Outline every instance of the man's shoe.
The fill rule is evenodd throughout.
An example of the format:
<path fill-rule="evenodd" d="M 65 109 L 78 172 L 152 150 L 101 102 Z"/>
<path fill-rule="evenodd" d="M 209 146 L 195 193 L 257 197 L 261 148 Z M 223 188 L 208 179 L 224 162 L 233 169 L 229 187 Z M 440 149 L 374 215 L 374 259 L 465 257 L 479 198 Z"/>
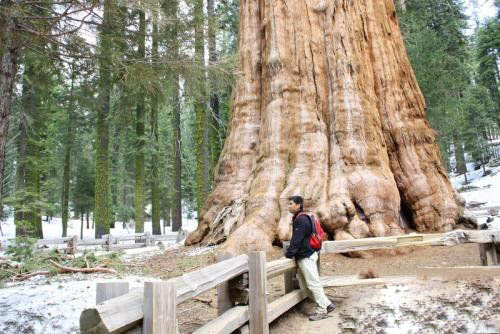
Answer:
<path fill-rule="evenodd" d="M 328 317 L 327 313 L 316 313 L 314 314 L 309 316 L 309 320 L 312 321 L 317 321 L 322 320 Z"/>
<path fill-rule="evenodd" d="M 332 303 L 331 304 L 327 306 L 327 313 L 329 313 L 335 310 L 336 308 L 336 304 Z"/>

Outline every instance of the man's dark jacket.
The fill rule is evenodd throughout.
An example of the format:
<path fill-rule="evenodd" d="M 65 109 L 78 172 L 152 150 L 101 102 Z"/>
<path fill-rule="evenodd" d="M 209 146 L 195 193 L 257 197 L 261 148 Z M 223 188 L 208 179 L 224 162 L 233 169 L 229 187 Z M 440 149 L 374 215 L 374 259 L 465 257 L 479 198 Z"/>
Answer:
<path fill-rule="evenodd" d="M 292 217 L 293 225 L 293 229 L 292 238 L 290 242 L 290 245 L 285 254 L 286 258 L 291 258 L 295 257 L 296 261 L 310 256 L 315 252 L 310 246 L 309 240 L 312 232 L 312 228 L 310 220 L 307 215 L 303 214 L 299 216 L 299 212 Z"/>

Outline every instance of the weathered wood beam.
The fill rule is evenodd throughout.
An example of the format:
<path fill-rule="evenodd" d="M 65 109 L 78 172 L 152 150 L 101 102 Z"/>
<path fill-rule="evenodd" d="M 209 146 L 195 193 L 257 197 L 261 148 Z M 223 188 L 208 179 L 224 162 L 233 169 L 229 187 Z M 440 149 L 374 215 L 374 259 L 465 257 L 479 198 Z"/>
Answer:
<path fill-rule="evenodd" d="M 350 240 L 330 241 L 323 242 L 323 251 L 326 253 L 342 253 L 354 251 L 358 251 L 376 249 L 389 249 L 410 246 L 451 246 L 466 243 L 491 243 L 492 237 L 496 240 L 500 240 L 500 230 L 455 230 L 447 233 L 425 234 L 414 234 L 395 236 L 372 238 L 366 238 Z"/>
<path fill-rule="evenodd" d="M 137 325 L 143 318 L 143 289 L 138 289 L 127 294 L 104 302 L 82 312 L 80 323 L 82 328 L 82 316 L 84 319 L 83 328 L 105 328 L 99 333 L 120 333 Z M 177 304 L 198 295 L 212 288 L 214 288 L 219 284 L 248 271 L 248 255 L 241 255 L 222 262 L 214 264 L 170 280 L 169 282 L 175 284 L 177 295 Z"/>
<path fill-rule="evenodd" d="M 248 261 L 249 271 L 249 312 L 250 334 L 269 334 L 268 315 L 268 305 L 266 296 L 267 286 L 266 259 L 266 254 L 262 251 L 257 252 L 250 252 Z"/>

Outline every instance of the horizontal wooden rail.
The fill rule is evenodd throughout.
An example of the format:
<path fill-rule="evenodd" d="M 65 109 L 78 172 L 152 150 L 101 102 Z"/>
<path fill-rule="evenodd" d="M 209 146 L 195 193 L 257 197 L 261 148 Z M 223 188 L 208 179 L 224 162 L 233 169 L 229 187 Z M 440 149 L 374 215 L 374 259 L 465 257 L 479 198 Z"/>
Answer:
<path fill-rule="evenodd" d="M 116 237 L 112 235 L 109 241 L 116 246 L 111 246 L 111 248 L 119 249 L 134 248 L 138 248 L 143 247 L 146 242 L 148 236 L 151 242 L 164 241 L 176 241 L 177 236 L 172 234 L 164 235 L 154 235 L 138 234 L 133 235 L 119 236 Z M 71 241 L 73 237 L 63 237 L 65 238 L 42 239 L 37 240 L 36 245 L 37 248 L 40 248 L 44 246 L 66 244 Z M 76 246 L 93 246 L 106 245 L 108 242 L 108 237 L 104 236 L 103 238 L 99 239 L 84 239 L 82 240 L 78 239 Z M 128 241 L 141 240 L 142 238 L 145 242 L 134 244 L 136 246 L 122 245 L 118 244 L 122 241 Z"/>
<path fill-rule="evenodd" d="M 452 246 L 467 243 L 490 243 L 494 240 L 500 240 L 500 230 L 455 230 L 447 233 L 425 234 L 412 234 L 397 236 L 358 239 L 335 241 L 324 241 L 322 251 L 326 253 L 342 253 L 354 251 L 358 251 L 378 249 L 388 249 L 411 246 Z"/>
<path fill-rule="evenodd" d="M 141 321 L 143 317 L 143 289 L 138 289 L 125 295 L 105 301 L 94 308 L 88 309 L 82 312 L 80 319 L 80 324 L 85 321 L 85 328 L 102 328 L 102 333 L 121 333 L 126 330 L 133 327 Z M 248 271 L 248 255 L 240 255 L 218 263 L 208 266 L 196 271 L 168 280 L 174 283 L 177 291 L 177 304 L 202 293 L 216 286 L 221 283 Z M 124 313 L 125 308 L 129 311 Z"/>

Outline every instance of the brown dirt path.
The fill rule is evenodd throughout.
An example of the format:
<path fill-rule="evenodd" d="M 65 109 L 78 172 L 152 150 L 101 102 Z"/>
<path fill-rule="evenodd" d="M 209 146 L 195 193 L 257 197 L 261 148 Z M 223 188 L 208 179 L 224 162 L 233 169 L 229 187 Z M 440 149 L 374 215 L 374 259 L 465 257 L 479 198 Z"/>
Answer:
<path fill-rule="evenodd" d="M 322 276 L 355 274 L 370 269 L 380 276 L 391 275 L 401 275 L 416 274 L 418 266 L 469 266 L 480 265 L 478 245 L 474 244 L 466 244 L 452 247 L 429 247 L 417 248 L 408 253 L 395 256 L 379 255 L 367 259 L 359 258 L 350 258 L 337 254 L 322 254 L 321 259 Z M 271 324 L 271 332 L 279 334 L 302 333 L 357 333 L 357 331 L 342 327 L 348 319 L 356 319 L 370 323 L 370 316 L 380 316 L 380 312 L 371 312 L 375 309 L 385 311 L 386 305 L 376 306 L 374 301 L 368 302 L 367 298 L 377 298 L 387 295 L 389 290 L 394 295 L 394 287 L 386 286 L 371 287 L 358 287 L 330 288 L 325 290 L 339 306 L 331 318 L 318 322 L 309 322 L 304 312 L 308 310 L 307 304 L 295 308 Z M 192 271 L 215 262 L 215 256 L 213 252 L 190 256 L 189 253 L 194 251 L 196 247 L 183 247 L 172 251 L 171 249 L 162 254 L 149 259 L 144 265 L 148 271 L 163 279 L 177 276 L 183 273 Z M 217 298 L 215 288 L 196 298 L 180 304 L 178 314 L 181 333 L 190 333 L 212 319 L 216 317 Z M 268 282 L 269 301 L 283 295 L 283 278 L 277 277 Z M 497 296 L 500 301 L 500 287 L 489 282 L 492 286 L 484 291 L 485 306 L 489 301 L 489 296 Z M 424 282 L 409 289 L 405 296 L 418 295 L 427 289 Z M 365 333 L 403 333 L 405 332 L 384 331 L 379 328 L 371 329 L 366 328 Z M 268 257 L 268 261 L 281 257 L 283 251 L 276 247 L 274 252 Z M 468 286 L 454 282 L 451 287 Z M 500 317 L 500 309 L 497 313 L 490 316 Z M 435 291 L 439 291 L 438 284 L 435 282 Z M 405 287 L 398 287 L 401 291 L 405 290 Z M 416 322 L 422 321 L 417 318 Z M 409 317 L 401 313 L 405 317 Z"/>

